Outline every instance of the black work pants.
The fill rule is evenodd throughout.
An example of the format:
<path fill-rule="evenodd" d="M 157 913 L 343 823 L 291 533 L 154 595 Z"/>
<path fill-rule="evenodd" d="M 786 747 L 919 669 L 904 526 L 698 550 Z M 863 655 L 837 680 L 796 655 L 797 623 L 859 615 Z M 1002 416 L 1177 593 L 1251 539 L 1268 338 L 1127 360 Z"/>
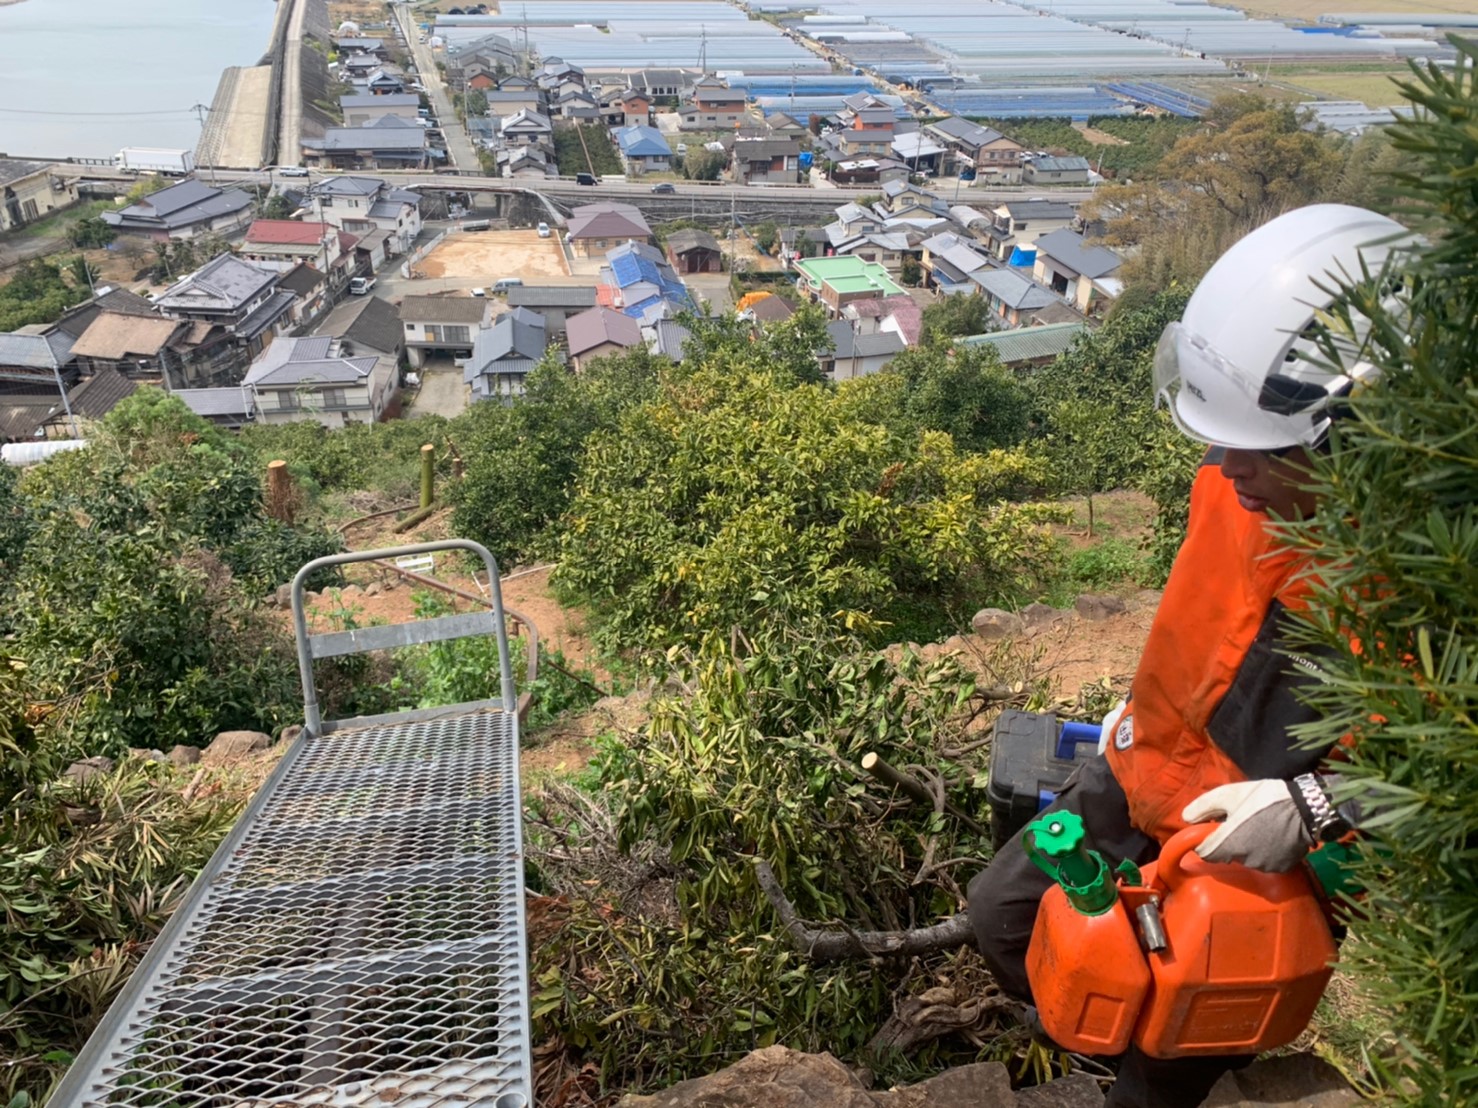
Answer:
<path fill-rule="evenodd" d="M 997 853 L 991 864 L 968 885 L 968 911 L 980 950 L 1001 988 L 1019 1000 L 1033 1001 L 1024 963 L 1040 900 L 1053 882 L 1026 857 L 1019 832 Z M 1142 866 L 1157 857 L 1160 844 L 1131 826 L 1126 797 L 1101 755 L 1078 769 L 1048 810 L 1071 811 L 1083 818 L 1090 845 L 1112 866 L 1127 858 Z M 1121 1060 L 1117 1078 L 1106 1103 L 1121 1108 L 1196 1108 L 1222 1074 L 1251 1060 L 1246 1056 L 1209 1057 L 1166 1060 L 1152 1058 L 1132 1047 Z"/>

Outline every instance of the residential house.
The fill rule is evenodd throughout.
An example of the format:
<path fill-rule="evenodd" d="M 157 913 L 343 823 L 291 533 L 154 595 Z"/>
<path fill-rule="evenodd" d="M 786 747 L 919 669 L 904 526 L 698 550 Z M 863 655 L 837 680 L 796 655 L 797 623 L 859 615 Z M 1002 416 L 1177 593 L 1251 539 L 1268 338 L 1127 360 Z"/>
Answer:
<path fill-rule="evenodd" d="M 1014 269 L 988 267 L 971 274 L 971 279 L 986 299 L 993 314 L 1004 320 L 1009 327 L 1026 326 L 1044 309 L 1061 302 L 1051 290 L 1031 280 Z"/>
<path fill-rule="evenodd" d="M 845 155 L 831 142 L 832 134 L 827 134 L 822 140 L 824 149 L 822 155 L 830 165 L 829 178 L 838 184 L 851 185 L 865 185 L 908 180 L 910 173 L 907 165 L 892 158 L 852 158 Z"/>
<path fill-rule="evenodd" d="M 544 356 L 547 345 L 547 331 L 544 317 L 523 308 L 515 308 L 495 318 L 491 327 L 478 332 L 473 352 L 464 369 L 464 381 L 470 388 L 472 401 L 497 399 L 508 405 L 523 395 L 526 378 Z M 563 361 L 563 351 L 557 355 Z"/>
<path fill-rule="evenodd" d="M 988 347 L 994 350 L 1002 365 L 1013 368 L 1049 365 L 1071 347 L 1077 336 L 1088 331 L 1087 323 L 1080 321 L 1030 326 L 963 337 L 954 341 L 963 345 Z"/>
<path fill-rule="evenodd" d="M 945 232 L 924 240 L 921 262 L 925 277 L 925 287 L 937 288 L 943 292 L 973 291 L 975 287 L 969 275 L 989 264 L 987 256 L 976 249 L 973 243 L 954 233 Z"/>
<path fill-rule="evenodd" d="M 742 90 L 730 89 L 726 82 L 716 77 L 706 76 L 695 82 L 688 95 L 688 101 L 679 111 L 681 131 L 731 130 L 740 124 L 747 115 L 747 94 Z"/>
<path fill-rule="evenodd" d="M 401 401 L 399 392 L 400 368 L 405 348 L 404 329 L 400 312 L 391 302 L 375 296 L 350 297 L 332 311 L 314 330 L 313 335 L 330 337 L 335 341 L 339 354 L 345 357 L 360 357 L 375 356 L 379 361 L 376 372 L 383 372 L 397 385 L 382 412 L 382 419 L 399 417 Z"/>
<path fill-rule="evenodd" d="M 518 68 L 517 52 L 508 38 L 497 34 L 490 34 L 453 48 L 449 46 L 446 53 L 447 77 L 453 88 L 460 89 L 473 88 L 485 91 L 498 85 Z"/>
<path fill-rule="evenodd" d="M 685 354 L 685 345 L 692 336 L 691 331 L 675 319 L 663 318 L 643 326 L 642 332 L 650 353 L 676 363 L 682 362 Z"/>
<path fill-rule="evenodd" d="M 877 203 L 875 210 L 884 218 L 904 218 L 932 220 L 949 219 L 949 205 L 933 193 L 904 181 L 890 181 L 882 185 L 883 200 Z"/>
<path fill-rule="evenodd" d="M 662 133 L 656 128 L 640 124 L 623 127 L 614 133 L 628 176 L 638 176 L 648 173 L 665 173 L 671 170 L 672 151 Z"/>
<path fill-rule="evenodd" d="M 1026 158 L 1023 167 L 1023 181 L 1029 184 L 1084 184 L 1088 183 L 1091 166 L 1087 159 L 1081 156 L 1048 157 Z"/>
<path fill-rule="evenodd" d="M 935 141 L 924 131 L 915 131 L 903 134 L 895 134 L 891 144 L 892 156 L 906 164 L 912 173 L 935 177 L 939 172 L 946 149 Z"/>
<path fill-rule="evenodd" d="M 601 114 L 600 106 L 594 94 L 582 86 L 568 85 L 553 92 L 550 96 L 550 116 L 569 121 L 584 122 L 595 122 L 600 120 Z"/>
<path fill-rule="evenodd" d="M 93 319 L 103 311 L 112 310 L 123 314 L 146 315 L 156 315 L 153 303 L 138 294 L 102 284 L 97 290 L 97 294 L 65 310 L 59 318 L 36 333 L 51 335 L 53 331 L 62 331 L 74 339 L 82 334 Z M 33 333 L 29 328 L 23 328 L 23 333 Z"/>
<path fill-rule="evenodd" d="M 896 284 L 882 265 L 855 257 L 838 257 L 802 259 L 793 262 L 798 275 L 797 290 L 807 299 L 823 304 L 834 318 L 838 316 L 843 306 L 853 300 L 903 294 L 903 289 Z"/>
<path fill-rule="evenodd" d="M 339 101 L 343 116 L 344 126 L 351 128 L 367 126 L 386 116 L 393 116 L 413 123 L 418 117 L 420 98 L 416 93 L 406 93 L 383 95 L 375 95 L 364 93 L 358 93 L 340 97 Z"/>
<path fill-rule="evenodd" d="M 586 86 L 585 70 L 581 67 L 558 58 L 548 58 L 534 78 L 535 85 L 545 89 L 554 89 L 564 85 L 573 84 Z"/>
<path fill-rule="evenodd" d="M 944 145 L 952 154 L 958 170 L 973 171 L 977 178 L 993 184 L 1008 184 L 1021 182 L 1024 146 L 995 130 L 958 117 L 950 117 L 925 126 L 924 130 Z"/>
<path fill-rule="evenodd" d="M 1093 314 L 1118 297 L 1123 292 L 1123 282 L 1117 275 L 1123 263 L 1120 256 L 1106 247 L 1087 244 L 1079 232 L 1064 228 L 1039 238 L 1036 243 L 1036 256 L 1033 273 L 1036 280 L 1050 287 L 1086 315 Z"/>
<path fill-rule="evenodd" d="M 860 92 L 844 98 L 843 107 L 836 115 L 841 128 L 825 133 L 822 139 L 833 161 L 873 157 L 892 157 L 892 144 L 897 128 L 897 114 L 895 109 L 871 93 Z"/>
<path fill-rule="evenodd" d="M 603 202 L 574 208 L 567 223 L 567 240 L 574 254 L 583 257 L 599 256 L 618 244 L 631 240 L 645 243 L 651 240 L 651 229 L 638 209 L 632 205 L 610 202 Z"/>
<path fill-rule="evenodd" d="M 786 112 L 774 112 L 766 117 L 765 124 L 769 134 L 773 137 L 804 139 L 810 132 L 806 122 L 798 120 Z"/>
<path fill-rule="evenodd" d="M 518 146 L 496 150 L 495 157 L 499 176 L 517 179 L 521 178 L 539 180 L 558 176 L 558 168 L 550 153 L 542 146 Z"/>
<path fill-rule="evenodd" d="M 376 296 L 351 297 L 332 310 L 313 331 L 314 335 L 331 337 L 338 343 L 340 352 L 346 355 L 361 356 L 372 352 L 397 362 L 405 349 L 405 334 L 400 310 L 387 300 Z"/>
<path fill-rule="evenodd" d="M 229 430 L 239 430 L 255 420 L 256 402 L 252 389 L 243 385 L 211 388 L 177 389 L 172 394 L 185 403 L 191 411 L 214 424 Z"/>
<path fill-rule="evenodd" d="M 387 365 L 376 355 L 350 356 L 343 353 L 335 339 L 329 336 L 284 339 L 272 345 L 258 361 L 254 362 L 242 383 L 254 393 L 257 422 L 273 425 L 312 419 L 332 429 L 355 423 L 372 423 L 384 419 L 398 388 L 394 364 Z"/>
<path fill-rule="evenodd" d="M 516 87 L 506 87 L 510 82 L 504 82 L 504 86 L 485 92 L 488 103 L 488 111 L 490 115 L 501 117 L 511 116 L 520 111 L 526 110 L 540 114 L 547 118 L 550 114 L 544 92 L 531 85 Z"/>
<path fill-rule="evenodd" d="M 846 319 L 838 319 L 827 324 L 827 332 L 832 341 L 832 349 L 818 352 L 818 363 L 823 374 L 836 382 L 874 374 L 885 368 L 906 347 L 900 335 L 891 331 L 885 332 L 859 333 L 854 322 Z"/>
<path fill-rule="evenodd" d="M 603 284 L 613 291 L 613 304 L 648 327 L 660 318 L 668 318 L 695 306 L 681 278 L 659 249 L 644 242 L 629 241 L 608 251 L 602 273 Z"/>
<path fill-rule="evenodd" d="M 919 344 L 922 332 L 922 309 L 912 296 L 905 294 L 857 300 L 847 303 L 842 310 L 840 318 L 854 322 L 857 335 L 890 332 L 898 335 L 906 347 Z"/>
<path fill-rule="evenodd" d="M 72 385 L 78 380 L 78 368 L 73 364 L 72 351 L 75 340 L 73 336 L 62 331 L 53 331 L 47 334 L 33 333 L 28 330 L 0 333 L 0 394 L 57 391 L 59 384 Z"/>
<path fill-rule="evenodd" d="M 261 268 L 284 274 L 301 263 L 313 264 L 320 272 L 327 273 L 344 267 L 344 244 L 339 237 L 343 232 L 326 222 L 258 219 L 249 227 L 238 254 L 241 259 Z"/>
<path fill-rule="evenodd" d="M 1022 200 L 1000 204 L 993 211 L 993 224 L 988 233 L 989 251 L 997 260 L 1006 261 L 1016 246 L 1034 244 L 1040 237 L 1070 226 L 1074 218 L 1074 208 L 1066 202 L 1047 200 Z"/>
<path fill-rule="evenodd" d="M 156 296 L 154 303 L 165 316 L 193 324 L 179 341 L 187 351 L 183 365 L 165 364 L 168 388 L 211 387 L 236 384 L 246 365 L 272 341 L 273 336 L 290 325 L 290 311 L 297 297 L 278 288 L 279 274 L 252 265 L 226 252 Z"/>
<path fill-rule="evenodd" d="M 0 231 L 9 231 L 39 220 L 51 212 L 67 206 L 77 200 L 76 184 L 52 173 L 52 167 L 44 163 L 0 158 Z"/>
<path fill-rule="evenodd" d="M 500 118 L 499 131 L 503 146 L 508 147 L 535 145 L 543 145 L 552 148 L 553 138 L 553 125 L 548 117 L 526 109 L 521 109 L 512 115 Z"/>
<path fill-rule="evenodd" d="M 280 290 L 292 293 L 296 299 L 288 314 L 293 324 L 300 324 L 313 319 L 327 307 L 328 284 L 323 273 L 307 262 L 301 262 L 282 276 L 277 284 Z"/>
<path fill-rule="evenodd" d="M 327 128 L 321 138 L 306 136 L 302 139 L 303 160 L 309 166 L 337 169 L 424 169 L 430 164 L 431 158 L 426 129 L 394 116 L 385 116 L 367 126 Z"/>
<path fill-rule="evenodd" d="M 784 184 L 800 183 L 800 139 L 793 137 L 772 137 L 768 138 L 736 138 L 731 149 L 731 169 L 735 182 L 741 184 L 769 183 Z"/>
<path fill-rule="evenodd" d="M 596 359 L 619 353 L 642 344 L 641 326 L 636 319 L 606 307 L 596 306 L 572 316 L 567 320 L 567 340 L 569 353 L 577 372 Z"/>
<path fill-rule="evenodd" d="M 791 302 L 784 298 L 769 292 L 756 292 L 745 295 L 736 306 L 736 317 L 760 325 L 784 321 L 794 315 L 795 308 Z"/>
<path fill-rule="evenodd" d="M 477 334 L 489 325 L 490 307 L 485 299 L 466 297 L 407 296 L 402 299 L 400 307 L 407 358 L 412 368 L 422 368 L 428 354 L 440 354 L 467 358 L 472 353 Z"/>
<path fill-rule="evenodd" d="M 341 59 L 339 69 L 345 81 L 362 86 L 370 74 L 382 70 L 387 63 L 373 55 L 360 54 L 347 56 Z"/>
<path fill-rule="evenodd" d="M 407 83 L 405 75 L 388 67 L 384 67 L 375 70 L 367 75 L 361 85 L 372 95 L 386 96 L 405 93 Z"/>
<path fill-rule="evenodd" d="M 881 264 L 891 273 L 901 273 L 905 258 L 915 255 L 915 238 L 922 240 L 923 236 L 915 232 L 912 238 L 905 230 L 881 230 L 850 234 L 840 229 L 839 224 L 832 224 L 825 229 L 828 236 L 828 257 L 856 257 L 862 261 Z"/>
<path fill-rule="evenodd" d="M 389 251 L 390 235 L 388 231 L 376 229 L 357 236 L 352 249 L 352 260 L 348 269 L 352 275 L 369 275 L 379 270 L 386 262 L 390 256 Z"/>
<path fill-rule="evenodd" d="M 615 87 L 602 91 L 599 101 L 603 121 L 608 127 L 615 128 L 636 125 L 646 126 L 652 124 L 652 97 L 628 87 Z"/>
<path fill-rule="evenodd" d="M 70 349 L 78 370 L 89 374 L 119 372 L 128 377 L 152 383 L 162 383 L 171 377 L 180 381 L 186 356 L 183 340 L 193 325 L 182 320 L 153 314 L 147 315 L 104 311 L 96 314 Z"/>
<path fill-rule="evenodd" d="M 379 178 L 344 175 L 318 181 L 312 187 L 309 195 L 318 218 L 340 229 L 362 237 L 376 230 L 387 231 L 386 252 L 394 257 L 406 253 L 422 229 L 421 194 L 395 186 Z"/>
<path fill-rule="evenodd" d="M 334 44 L 337 52 L 343 57 L 370 55 L 383 62 L 391 61 L 389 50 L 384 40 L 371 37 L 350 36 L 336 39 Z"/>
<path fill-rule="evenodd" d="M 675 100 L 683 95 L 702 74 L 700 70 L 689 70 L 677 68 L 653 69 L 637 70 L 629 76 L 630 87 L 654 99 L 660 98 Z"/>
<path fill-rule="evenodd" d="M 176 239 L 188 239 L 208 233 L 233 231 L 250 223 L 253 198 L 241 189 L 219 189 L 191 177 L 154 192 L 121 209 L 100 213 L 100 218 L 120 233 L 138 235 L 160 242 Z"/>
<path fill-rule="evenodd" d="M 722 273 L 722 255 L 719 243 L 711 233 L 700 229 L 680 229 L 667 236 L 667 255 L 676 271 L 683 274 L 702 273 Z"/>
<path fill-rule="evenodd" d="M 565 334 L 567 319 L 577 313 L 587 311 L 597 305 L 597 289 L 592 286 L 541 285 L 526 283 L 510 288 L 506 294 L 509 308 L 520 307 L 536 312 L 544 317 L 548 333 L 552 336 Z"/>
<path fill-rule="evenodd" d="M 18 393 L 0 392 L 0 442 L 23 442 L 41 439 L 73 439 L 89 437 L 94 426 L 120 402 L 136 390 L 137 384 L 110 369 L 104 369 L 67 388 L 65 403 L 58 388 L 53 382 L 49 388 L 40 387 L 34 392 Z"/>

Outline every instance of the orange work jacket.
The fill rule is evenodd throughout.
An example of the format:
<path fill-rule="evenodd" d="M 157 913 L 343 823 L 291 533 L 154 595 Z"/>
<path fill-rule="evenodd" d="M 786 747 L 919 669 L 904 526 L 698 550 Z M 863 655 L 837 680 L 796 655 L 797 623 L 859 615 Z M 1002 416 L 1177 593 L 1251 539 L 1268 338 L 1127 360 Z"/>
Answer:
<path fill-rule="evenodd" d="M 1267 515 L 1245 511 L 1238 503 L 1231 483 L 1208 458 L 1193 484 L 1187 536 L 1172 569 L 1133 682 L 1128 709 L 1108 741 L 1106 752 L 1111 770 L 1126 793 L 1132 824 L 1162 842 L 1186 825 L 1180 815 L 1185 804 L 1218 785 L 1250 779 L 1290 778 L 1316 770 L 1326 751 L 1300 749 L 1289 731 L 1316 715 L 1295 696 L 1299 686 L 1317 679 L 1307 650 L 1290 659 L 1280 641 L 1287 610 L 1305 607 L 1309 581 L 1298 574 L 1304 562 L 1269 532 Z"/>

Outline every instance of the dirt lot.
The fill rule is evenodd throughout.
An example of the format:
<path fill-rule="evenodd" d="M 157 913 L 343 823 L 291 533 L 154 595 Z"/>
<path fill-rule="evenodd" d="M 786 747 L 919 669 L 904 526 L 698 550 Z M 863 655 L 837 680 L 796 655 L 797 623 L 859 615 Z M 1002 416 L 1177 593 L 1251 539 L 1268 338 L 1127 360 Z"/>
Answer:
<path fill-rule="evenodd" d="M 416 267 L 427 278 L 470 278 L 476 282 L 489 283 L 500 278 L 516 276 L 526 278 L 571 276 L 561 245 L 554 236 L 542 240 L 534 229 L 469 232 L 449 236 Z"/>

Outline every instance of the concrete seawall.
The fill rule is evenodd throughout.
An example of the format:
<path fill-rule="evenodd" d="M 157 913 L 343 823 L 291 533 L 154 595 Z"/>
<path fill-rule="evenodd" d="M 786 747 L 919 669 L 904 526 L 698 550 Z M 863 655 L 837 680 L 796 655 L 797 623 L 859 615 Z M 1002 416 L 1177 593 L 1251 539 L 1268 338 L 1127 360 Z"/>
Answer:
<path fill-rule="evenodd" d="M 271 164 L 296 165 L 301 159 L 301 140 L 304 135 L 318 136 L 336 121 L 314 101 L 326 104 L 333 81 L 327 66 L 327 54 L 332 45 L 326 0 L 279 0 L 266 51 L 257 67 L 231 67 L 223 72 L 196 154 L 197 165 L 228 169 L 254 169 Z"/>

